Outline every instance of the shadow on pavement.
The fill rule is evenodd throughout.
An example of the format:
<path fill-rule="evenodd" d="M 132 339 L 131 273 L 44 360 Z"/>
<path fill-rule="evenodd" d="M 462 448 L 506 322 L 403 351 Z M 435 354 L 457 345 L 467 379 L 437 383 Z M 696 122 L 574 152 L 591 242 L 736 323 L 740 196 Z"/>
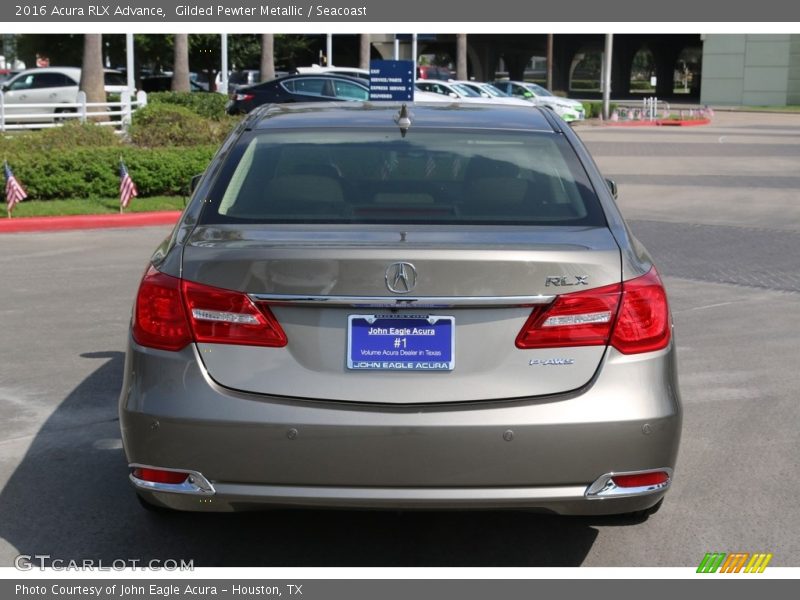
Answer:
<path fill-rule="evenodd" d="M 0 535 L 22 554 L 45 554 L 65 560 L 101 559 L 108 564 L 117 559 L 193 559 L 195 566 L 577 566 L 583 562 L 598 534 L 595 524 L 623 524 L 610 518 L 566 518 L 515 511 L 467 512 L 428 512 L 281 510 L 232 514 L 153 514 L 141 509 L 127 480 L 127 469 L 121 446 L 117 414 L 117 395 L 120 388 L 124 356 L 121 352 L 99 352 L 81 355 L 85 359 L 106 361 L 69 394 L 41 428 L 0 496 Z"/>

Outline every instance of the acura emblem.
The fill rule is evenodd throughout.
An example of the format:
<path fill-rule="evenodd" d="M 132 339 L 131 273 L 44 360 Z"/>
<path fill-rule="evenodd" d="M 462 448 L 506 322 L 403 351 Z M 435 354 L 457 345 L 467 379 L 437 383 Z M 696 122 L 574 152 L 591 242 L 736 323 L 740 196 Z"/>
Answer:
<path fill-rule="evenodd" d="M 411 292 L 416 286 L 417 275 L 416 270 L 413 264 L 406 262 L 397 262 L 388 266 L 385 273 L 385 279 L 387 288 L 392 292 L 402 294 Z"/>

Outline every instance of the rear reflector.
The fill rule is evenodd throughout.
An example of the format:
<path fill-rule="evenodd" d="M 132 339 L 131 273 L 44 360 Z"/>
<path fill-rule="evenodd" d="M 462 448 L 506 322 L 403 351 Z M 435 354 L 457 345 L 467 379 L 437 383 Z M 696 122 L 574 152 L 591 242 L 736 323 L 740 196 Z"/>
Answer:
<path fill-rule="evenodd" d="M 669 481 L 669 475 L 663 471 L 626 475 L 613 475 L 612 480 L 619 488 L 629 488 L 648 487 L 662 484 Z"/>
<path fill-rule="evenodd" d="M 665 291 L 654 266 L 647 274 L 626 282 L 558 296 L 551 305 L 535 308 L 516 339 L 516 347 L 523 349 L 604 345 L 610 344 L 624 354 L 644 353 L 662 349 L 668 345 L 671 333 L 671 323 Z"/>
<path fill-rule="evenodd" d="M 287 337 L 267 305 L 255 305 L 247 295 L 241 292 L 207 286 L 173 277 L 160 272 L 151 266 L 143 278 L 137 295 L 132 328 L 132 335 L 136 342 L 143 346 L 172 351 L 180 350 L 193 341 L 197 342 L 276 347 L 284 347 L 287 343 Z"/>
<path fill-rule="evenodd" d="M 189 473 L 185 472 L 169 471 L 158 469 L 140 467 L 133 470 L 133 476 L 141 480 L 155 483 L 176 484 L 184 483 L 189 475 Z"/>

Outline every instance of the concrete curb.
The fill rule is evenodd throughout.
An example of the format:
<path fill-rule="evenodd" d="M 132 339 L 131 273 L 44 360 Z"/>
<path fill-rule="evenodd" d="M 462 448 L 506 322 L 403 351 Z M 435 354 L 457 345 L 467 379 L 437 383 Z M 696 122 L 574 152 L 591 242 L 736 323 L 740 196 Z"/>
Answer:
<path fill-rule="evenodd" d="M 0 234 L 7 233 L 57 231 L 87 229 L 140 227 L 164 225 L 174 225 L 181 214 L 181 211 L 159 211 L 155 212 L 147 212 L 120 214 L 86 215 L 39 217 L 29 217 L 0 219 Z"/>

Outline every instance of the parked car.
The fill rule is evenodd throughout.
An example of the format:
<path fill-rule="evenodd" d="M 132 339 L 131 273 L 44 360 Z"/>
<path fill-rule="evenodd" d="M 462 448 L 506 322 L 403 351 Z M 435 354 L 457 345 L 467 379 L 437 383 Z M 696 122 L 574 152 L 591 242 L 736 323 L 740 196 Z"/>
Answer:
<path fill-rule="evenodd" d="M 48 121 L 46 117 L 33 117 L 29 115 L 56 114 L 67 112 L 76 112 L 74 107 L 60 107 L 61 104 L 73 104 L 77 102 L 81 72 L 81 68 L 69 67 L 49 67 L 24 70 L 1 84 L 4 98 L 6 120 L 39 121 Z M 127 89 L 127 81 L 121 72 L 105 68 L 104 73 L 106 94 L 118 94 Z M 43 108 L 31 107 L 30 104 L 51 104 L 53 107 Z"/>
<path fill-rule="evenodd" d="M 426 80 L 417 80 L 416 85 L 417 90 L 448 96 L 452 99 L 464 102 L 476 103 L 488 103 L 525 106 L 530 107 L 530 103 L 520 99 L 499 94 L 495 96 L 485 96 L 471 86 L 462 82 L 450 81 Z"/>
<path fill-rule="evenodd" d="M 480 94 L 482 97 L 489 98 L 511 98 L 512 96 L 502 91 L 490 83 L 462 80 L 456 82 L 468 87 Z"/>
<path fill-rule="evenodd" d="M 504 92 L 516 97 L 528 100 L 551 109 L 567 122 L 579 121 L 585 119 L 585 107 L 578 101 L 553 95 L 549 90 L 535 83 L 505 80 L 492 81 L 492 85 Z"/>
<path fill-rule="evenodd" d="M 431 79 L 443 81 L 446 81 L 452 78 L 452 73 L 449 68 L 432 65 L 422 65 L 417 67 L 417 79 Z"/>
<path fill-rule="evenodd" d="M 665 290 L 650 256 L 625 225 L 606 181 L 573 131 L 547 109 L 483 104 L 423 104 L 327 102 L 262 106 L 248 115 L 213 158 L 175 229 L 154 252 L 135 298 L 119 408 L 122 437 L 131 483 L 145 506 L 195 511 L 231 511 L 268 506 L 323 506 L 385 508 L 524 508 L 566 514 L 648 513 L 656 510 L 672 482 L 682 425 L 672 326 Z"/>
<path fill-rule="evenodd" d="M 336 74 L 294 74 L 255 85 L 237 88 L 231 95 L 227 107 L 228 114 L 240 114 L 249 112 L 260 105 L 270 103 L 307 102 L 341 100 L 367 100 L 369 96 L 368 84 L 358 79 Z"/>
<path fill-rule="evenodd" d="M 0 84 L 5 81 L 6 81 L 21 71 L 17 70 L 5 69 L 0 69 Z"/>
<path fill-rule="evenodd" d="M 242 70 L 234 70 L 229 72 L 227 94 L 233 93 L 236 89 L 257 84 L 262 81 L 261 71 L 256 69 L 246 69 Z M 218 91 L 222 92 L 222 78 L 221 73 L 217 73 L 215 80 L 215 86 Z M 285 71 L 275 71 L 275 78 L 284 76 L 289 73 Z"/>
<path fill-rule="evenodd" d="M 351 67 L 321 66 L 315 64 L 307 67 L 297 67 L 295 71 L 301 74 L 309 74 L 330 73 L 344 75 L 361 79 L 368 82 L 370 78 L 370 70 Z"/>
<path fill-rule="evenodd" d="M 140 78 L 140 86 L 142 90 L 148 93 L 155 92 L 171 91 L 172 87 L 172 75 L 165 74 L 161 75 L 153 75 Z M 189 79 L 190 92 L 209 92 L 206 88 L 193 79 Z"/>

